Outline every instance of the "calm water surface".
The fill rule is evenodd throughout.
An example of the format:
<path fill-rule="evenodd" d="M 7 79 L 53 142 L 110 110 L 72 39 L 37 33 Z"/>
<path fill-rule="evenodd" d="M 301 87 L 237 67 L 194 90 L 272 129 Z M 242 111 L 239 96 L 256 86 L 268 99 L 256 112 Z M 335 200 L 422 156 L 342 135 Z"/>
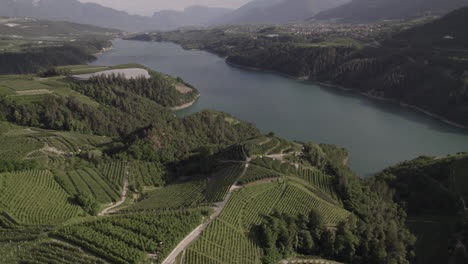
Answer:
<path fill-rule="evenodd" d="M 335 144 L 345 147 L 351 152 L 350 167 L 360 175 L 367 176 L 393 164 L 422 155 L 444 155 L 461 151 L 468 151 L 468 131 L 455 128 L 417 112 L 388 103 L 375 101 L 353 93 L 330 88 L 324 88 L 306 81 L 299 81 L 274 74 L 247 70 L 228 65 L 223 58 L 205 51 L 188 51 L 175 44 L 116 40 L 112 51 L 100 55 L 93 65 L 114 65 L 134 62 L 142 64 L 152 69 L 175 76 L 179 76 L 196 87 L 202 95 L 192 107 L 178 112 L 181 116 L 205 109 L 214 109 L 232 114 L 239 118 L 253 123 L 265 133 L 273 131 L 279 136 L 292 140 L 296 140 Z"/>

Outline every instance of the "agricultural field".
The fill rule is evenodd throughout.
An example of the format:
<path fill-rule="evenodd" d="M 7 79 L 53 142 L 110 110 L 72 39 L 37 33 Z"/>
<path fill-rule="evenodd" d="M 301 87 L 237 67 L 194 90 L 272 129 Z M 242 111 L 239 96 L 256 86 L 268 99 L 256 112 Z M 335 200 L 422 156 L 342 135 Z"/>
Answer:
<path fill-rule="evenodd" d="M 115 187 L 115 185 L 110 184 L 99 171 L 93 168 L 82 168 L 84 169 L 63 171 L 61 170 L 55 170 L 54 173 L 57 181 L 70 195 L 74 195 L 80 193 L 86 193 L 90 194 L 99 202 L 105 204 L 109 203 L 114 202 L 120 199 L 120 190 Z"/>
<path fill-rule="evenodd" d="M 282 174 L 278 173 L 266 168 L 252 164 L 250 164 L 246 172 L 239 180 L 239 184 L 245 184 L 265 179 L 269 179 L 278 178 L 282 176 Z"/>
<path fill-rule="evenodd" d="M 99 170 L 107 181 L 109 183 L 114 187 L 112 188 L 118 192 L 121 192 L 122 188 L 124 184 L 127 168 L 128 166 L 126 162 L 120 161 L 115 161 L 113 162 L 107 163 L 100 165 L 99 166 Z"/>
<path fill-rule="evenodd" d="M 26 137 L 20 136 L 0 136 L 0 160 L 21 160 L 27 156 L 30 153 L 43 147 L 44 144 L 37 140 L 33 138 Z"/>
<path fill-rule="evenodd" d="M 184 211 L 172 211 L 155 214 L 137 214 L 121 216 L 115 216 L 102 219 L 81 224 L 66 226 L 51 234 L 52 237 L 61 239 L 79 246 L 87 251 L 100 256 L 104 259 L 117 264 L 125 264 L 138 263 L 146 258 L 147 254 L 156 254 L 159 259 L 164 259 L 176 244 L 202 222 L 203 217 L 200 210 L 188 210 Z"/>
<path fill-rule="evenodd" d="M 282 161 L 264 157 L 252 160 L 251 168 L 248 169 L 246 174 L 241 178 L 240 182 L 245 184 L 257 180 L 281 177 L 294 177 L 302 180 L 301 182 L 305 185 L 309 185 L 314 188 L 315 192 L 317 192 L 326 199 L 338 200 L 338 199 L 332 185 L 332 180 L 331 176 L 325 174 L 320 170 L 312 166 L 296 165 L 290 163 L 286 161 Z"/>
<path fill-rule="evenodd" d="M 160 188 L 146 192 L 143 196 L 142 200 L 129 207 L 122 210 L 121 213 L 126 213 L 142 211 L 148 211 L 185 208 L 199 206 L 205 202 L 204 191 L 206 187 L 206 183 L 203 181 L 191 181 L 187 182 L 170 184 L 163 188 Z"/>
<path fill-rule="evenodd" d="M 131 177 L 130 180 L 130 184 L 134 186 L 135 189 L 139 189 L 141 185 L 142 186 L 152 186 L 161 187 L 164 185 L 163 174 L 164 173 L 163 168 L 159 165 L 155 163 L 138 161 L 136 161 L 131 163 L 130 172 Z"/>
<path fill-rule="evenodd" d="M 23 264 L 91 264 L 108 264 L 108 262 L 85 253 L 82 249 L 60 241 L 50 240 L 45 240 L 47 241 L 40 242 L 35 245 L 30 247 L 28 250 L 21 254 L 20 262 Z"/>
<path fill-rule="evenodd" d="M 282 213 L 299 214 L 307 214 L 309 210 L 315 209 L 323 216 L 328 226 L 334 226 L 348 217 L 350 212 L 323 200 L 297 183 L 282 181 L 256 184 L 246 186 L 234 192 L 227 204 L 217 219 L 211 222 L 199 238 L 182 253 L 177 257 L 176 264 L 203 264 L 207 263 L 220 264 L 250 263 L 254 264 L 261 263 L 260 259 L 262 252 L 255 243 L 248 235 L 253 226 L 260 224 L 263 215 L 267 215 L 275 211 Z"/>
<path fill-rule="evenodd" d="M 222 201 L 228 192 L 230 188 L 236 181 L 241 175 L 244 169 L 245 165 L 241 164 L 226 164 L 225 167 L 213 173 L 209 179 L 208 178 L 207 187 L 205 193 L 207 201 L 210 202 L 218 202 Z"/>
<path fill-rule="evenodd" d="M 81 211 L 80 207 L 69 202 L 68 195 L 55 180 L 51 172 L 44 170 L 29 171 L 14 173 L 6 173 L 0 174 L 0 208 L 10 216 L 17 222 L 23 224 L 45 225 L 58 224 L 66 220 L 79 215 Z"/>
<path fill-rule="evenodd" d="M 258 137 L 247 141 L 242 144 L 246 155 L 250 157 L 253 157 L 265 155 L 280 154 L 292 152 L 296 152 L 301 150 L 301 146 L 298 144 L 292 143 L 286 140 L 275 137 L 268 137 L 264 136 L 262 137 Z"/>

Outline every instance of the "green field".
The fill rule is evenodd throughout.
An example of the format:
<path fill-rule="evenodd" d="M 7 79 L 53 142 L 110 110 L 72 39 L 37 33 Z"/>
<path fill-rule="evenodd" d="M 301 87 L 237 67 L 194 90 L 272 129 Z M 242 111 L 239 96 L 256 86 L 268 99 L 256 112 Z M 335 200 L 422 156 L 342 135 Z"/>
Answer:
<path fill-rule="evenodd" d="M 249 185 L 235 192 L 217 219 L 209 224 L 207 228 L 191 246 L 176 259 L 178 264 L 199 264 L 211 263 L 215 264 L 254 263 L 260 263 L 261 251 L 248 234 L 253 226 L 259 224 L 263 215 L 267 215 L 275 211 L 289 213 L 293 215 L 302 213 L 306 214 L 310 209 L 316 209 L 323 215 L 326 222 L 329 226 L 333 226 L 345 219 L 350 213 L 321 199 L 298 184 L 285 182 L 274 182 Z"/>
<path fill-rule="evenodd" d="M 38 243 L 30 248 L 25 252 L 21 254 L 21 263 L 26 264 L 91 264 L 89 263 L 98 264 L 108 264 L 105 261 L 89 255 L 85 253 L 82 249 L 60 241 L 55 241 L 46 241 Z"/>
<path fill-rule="evenodd" d="M 69 202 L 67 194 L 54 179 L 53 174 L 48 171 L 41 171 L 37 170 L 18 173 L 8 173 L 0 174 L 0 208 L 7 212 L 14 219 L 19 223 L 45 225 L 58 224 L 66 220 L 76 216 L 81 212 L 81 208 Z"/>
<path fill-rule="evenodd" d="M 190 182 L 170 184 L 163 188 L 159 188 L 155 190 L 152 190 L 144 194 L 143 200 L 123 210 L 124 213 L 165 209 L 174 209 L 198 206 L 205 202 L 205 197 L 203 193 L 206 186 L 205 182 L 201 181 L 190 181 Z"/>
<path fill-rule="evenodd" d="M 146 258 L 147 253 L 157 254 L 160 259 L 163 259 L 179 241 L 193 229 L 201 223 L 202 217 L 200 211 L 194 210 L 190 211 L 183 211 L 167 212 L 159 214 L 136 214 L 125 216 L 121 216 L 111 217 L 81 224 L 64 227 L 57 231 L 52 233 L 51 236 L 62 239 L 68 242 L 78 245 L 88 251 L 98 255 L 113 263 L 120 264 L 125 264 L 138 263 Z"/>

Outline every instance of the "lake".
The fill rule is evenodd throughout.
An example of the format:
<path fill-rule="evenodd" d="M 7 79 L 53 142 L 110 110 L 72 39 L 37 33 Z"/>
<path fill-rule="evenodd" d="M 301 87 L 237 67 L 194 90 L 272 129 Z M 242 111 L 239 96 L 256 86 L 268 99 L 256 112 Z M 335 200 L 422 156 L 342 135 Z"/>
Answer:
<path fill-rule="evenodd" d="M 311 82 L 292 79 L 276 74 L 243 69 L 227 64 L 223 58 L 205 51 L 185 50 L 177 44 L 115 40 L 113 50 L 100 55 L 93 65 L 112 65 L 128 63 L 139 63 L 157 71 L 175 76 L 179 76 L 196 87 L 201 93 L 199 100 L 191 107 L 176 113 L 180 115 L 186 115 L 205 109 L 212 109 L 225 112 L 255 124 L 264 134 L 273 131 L 278 136 L 293 140 L 307 141 L 340 145 L 348 149 L 351 155 L 349 166 L 360 175 L 366 177 L 396 163 L 423 155 L 439 156 L 468 150 L 468 131 L 456 128 L 416 111 L 393 104 L 367 98 L 356 93 L 320 86 Z"/>

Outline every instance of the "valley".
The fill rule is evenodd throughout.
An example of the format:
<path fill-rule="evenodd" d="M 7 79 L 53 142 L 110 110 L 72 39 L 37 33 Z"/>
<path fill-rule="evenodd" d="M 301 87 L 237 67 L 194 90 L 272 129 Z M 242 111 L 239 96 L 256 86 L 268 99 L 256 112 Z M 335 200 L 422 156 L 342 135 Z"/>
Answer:
<path fill-rule="evenodd" d="M 188 4 L 178 0 L 162 3 L 147 0 L 99 2 L 95 0 L 5 0 L 0 3 L 0 81 L 0 264 L 280 264 L 301 263 L 332 264 L 464 264 L 468 262 L 468 179 L 468 69 L 467 0 L 394 1 L 382 0 L 259 0 L 201 5 L 201 0 Z"/>

